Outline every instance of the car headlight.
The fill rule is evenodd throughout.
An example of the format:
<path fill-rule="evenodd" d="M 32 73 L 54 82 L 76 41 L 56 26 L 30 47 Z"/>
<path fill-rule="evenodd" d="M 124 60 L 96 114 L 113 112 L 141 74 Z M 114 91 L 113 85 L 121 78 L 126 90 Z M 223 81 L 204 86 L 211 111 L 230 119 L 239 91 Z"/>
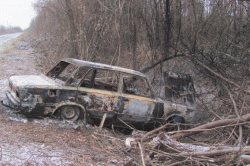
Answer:
<path fill-rule="evenodd" d="M 33 95 L 27 92 L 27 91 L 22 89 L 21 91 L 20 89 L 20 99 L 25 102 L 30 101 L 32 100 L 33 96 Z"/>

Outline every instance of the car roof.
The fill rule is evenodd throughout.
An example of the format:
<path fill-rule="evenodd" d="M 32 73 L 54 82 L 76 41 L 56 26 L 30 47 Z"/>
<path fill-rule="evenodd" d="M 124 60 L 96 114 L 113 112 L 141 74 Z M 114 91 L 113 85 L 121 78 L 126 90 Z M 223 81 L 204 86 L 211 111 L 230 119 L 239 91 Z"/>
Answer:
<path fill-rule="evenodd" d="M 109 65 L 95 62 L 86 61 L 75 59 L 70 58 L 66 58 L 61 60 L 75 65 L 81 67 L 79 66 L 83 67 L 85 66 L 95 68 L 106 69 L 118 71 L 137 75 L 144 77 L 148 77 L 146 75 L 138 71 L 133 70 L 121 67 Z"/>

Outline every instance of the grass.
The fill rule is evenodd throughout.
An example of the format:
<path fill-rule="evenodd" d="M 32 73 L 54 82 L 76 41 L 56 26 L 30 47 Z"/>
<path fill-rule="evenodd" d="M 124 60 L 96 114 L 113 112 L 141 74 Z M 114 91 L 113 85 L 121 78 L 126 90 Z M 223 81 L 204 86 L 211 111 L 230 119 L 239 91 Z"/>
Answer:
<path fill-rule="evenodd" d="M 17 53 L 19 52 L 18 49 L 15 48 L 16 45 L 18 45 L 16 44 L 20 42 L 21 38 L 21 36 L 19 36 L 19 37 L 13 40 L 11 40 L 7 42 L 2 45 L 2 49 L 0 46 L 0 50 L 1 54 L 8 54 Z"/>

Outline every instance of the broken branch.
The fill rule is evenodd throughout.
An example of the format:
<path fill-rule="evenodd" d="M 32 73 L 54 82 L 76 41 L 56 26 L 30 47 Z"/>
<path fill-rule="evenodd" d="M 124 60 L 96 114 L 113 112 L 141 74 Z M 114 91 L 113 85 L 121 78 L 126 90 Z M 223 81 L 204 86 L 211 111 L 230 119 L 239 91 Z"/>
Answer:
<path fill-rule="evenodd" d="M 220 78 L 226 82 L 232 85 L 233 85 L 238 88 L 245 93 L 249 95 L 250 95 L 250 91 L 245 90 L 241 88 L 241 86 L 230 80 L 224 77 L 213 70 L 211 69 L 207 66 L 198 60 L 194 58 L 193 58 L 198 64 L 209 71 L 216 76 Z"/>
<path fill-rule="evenodd" d="M 143 166 L 147 166 L 145 164 L 143 151 L 142 148 L 141 143 L 139 141 L 138 143 L 141 153 L 142 162 Z"/>
<path fill-rule="evenodd" d="M 184 152 L 180 153 L 181 155 L 188 156 L 204 156 L 209 157 L 223 155 L 227 153 L 234 153 L 241 152 L 239 153 L 249 152 L 250 150 L 250 146 L 245 146 L 247 147 L 237 147 L 229 148 L 218 150 L 214 150 L 207 152 Z"/>
<path fill-rule="evenodd" d="M 174 58 L 185 56 L 185 54 L 177 53 L 179 54 L 175 54 L 175 55 L 164 58 L 158 61 L 153 64 L 142 69 L 141 72 L 144 73 L 148 72 L 149 70 L 162 63 L 166 61 L 170 60 Z"/>
<path fill-rule="evenodd" d="M 228 119 L 220 120 L 205 124 L 194 128 L 189 130 L 185 130 L 184 133 L 178 133 L 171 136 L 172 139 L 180 140 L 181 139 L 188 136 L 200 133 L 204 129 L 210 129 L 215 127 L 222 126 L 226 125 L 233 124 L 241 123 L 245 121 L 250 121 L 250 114 L 247 114 L 239 118 L 232 119 Z"/>

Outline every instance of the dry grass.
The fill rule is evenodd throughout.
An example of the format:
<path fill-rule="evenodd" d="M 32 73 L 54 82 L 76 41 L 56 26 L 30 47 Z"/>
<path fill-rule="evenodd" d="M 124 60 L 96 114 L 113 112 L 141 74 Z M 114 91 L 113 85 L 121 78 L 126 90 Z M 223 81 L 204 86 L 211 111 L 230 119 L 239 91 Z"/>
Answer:
<path fill-rule="evenodd" d="M 22 51 L 18 49 L 17 50 L 16 46 L 19 42 L 20 44 L 20 41 L 22 37 L 20 37 L 10 42 L 8 42 L 3 45 L 3 50 L 2 48 L 1 54 L 18 54 Z"/>
<path fill-rule="evenodd" d="M 2 54 L 15 54 L 19 52 L 18 50 L 13 47 L 15 46 L 7 46 L 9 47 L 4 47 L 3 52 L 2 50 Z"/>

